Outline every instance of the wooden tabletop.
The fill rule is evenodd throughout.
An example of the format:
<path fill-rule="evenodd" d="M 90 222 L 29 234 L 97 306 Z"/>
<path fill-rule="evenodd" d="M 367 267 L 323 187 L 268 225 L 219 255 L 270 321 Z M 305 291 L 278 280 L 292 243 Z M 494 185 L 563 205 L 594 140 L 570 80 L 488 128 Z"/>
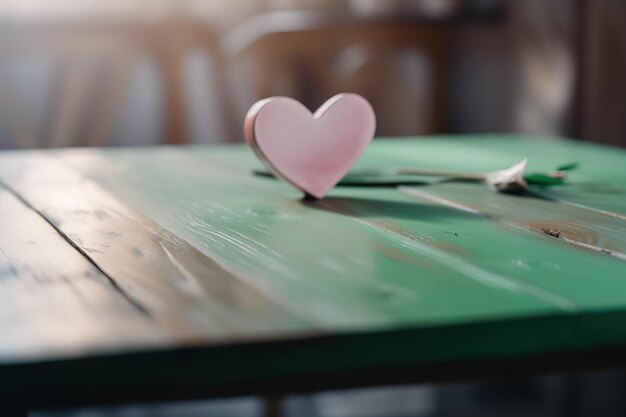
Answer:
<path fill-rule="evenodd" d="M 488 375 L 492 373 L 576 367 L 582 363 L 619 365 L 626 357 L 626 215 L 626 151 L 579 142 L 514 136 L 486 135 L 374 141 L 357 167 L 411 166 L 479 171 L 501 168 L 527 156 L 530 171 L 546 171 L 566 162 L 581 161 L 565 186 L 539 190 L 531 196 L 498 195 L 481 184 L 449 183 L 410 186 L 401 190 L 391 187 L 338 187 L 323 201 L 302 201 L 298 192 L 281 182 L 251 174 L 260 164 L 244 145 L 7 152 L 0 157 L 0 400 L 45 405 L 260 393 L 390 382 Z"/>

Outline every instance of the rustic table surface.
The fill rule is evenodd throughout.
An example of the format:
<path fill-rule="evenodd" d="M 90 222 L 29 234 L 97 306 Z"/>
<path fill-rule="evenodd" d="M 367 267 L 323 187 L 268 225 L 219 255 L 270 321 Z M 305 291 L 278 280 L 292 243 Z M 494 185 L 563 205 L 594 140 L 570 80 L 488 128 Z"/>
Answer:
<path fill-rule="evenodd" d="M 512 136 L 485 135 L 375 141 L 357 167 L 412 166 L 480 171 L 505 167 L 523 157 L 529 157 L 529 170 L 544 171 L 573 160 L 582 162 L 565 186 L 540 190 L 531 197 L 496 194 L 480 184 L 450 183 L 411 186 L 402 190 L 391 187 L 338 187 L 323 201 L 303 201 L 297 192 L 281 182 L 251 174 L 259 165 L 250 150 L 242 146 L 4 152 L 0 159 L 0 403 L 41 406 L 275 392 L 357 385 L 525 372 L 530 369 L 573 369 L 583 365 L 621 365 L 626 357 L 626 179 L 626 151 L 579 142 Z"/>

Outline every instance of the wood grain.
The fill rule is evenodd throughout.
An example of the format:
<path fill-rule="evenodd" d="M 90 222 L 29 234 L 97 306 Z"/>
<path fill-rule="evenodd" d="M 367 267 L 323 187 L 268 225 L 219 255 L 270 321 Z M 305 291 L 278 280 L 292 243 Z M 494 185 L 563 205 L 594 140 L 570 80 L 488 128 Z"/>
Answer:
<path fill-rule="evenodd" d="M 550 199 L 504 196 L 470 184 L 426 185 L 409 194 L 390 188 L 337 187 L 321 202 L 302 201 L 298 192 L 278 181 L 251 175 L 260 166 L 249 149 L 240 146 L 98 150 L 16 153 L 0 155 L 0 179 L 51 229 L 74 244 L 73 253 L 117 285 L 113 292 L 136 315 L 156 329 L 155 341 L 131 351 L 121 339 L 118 352 L 90 350 L 101 335 L 82 334 L 64 359 L 45 360 L 49 341 L 37 347 L 41 361 L 20 362 L 18 348 L 9 346 L 0 367 L 0 385 L 8 386 L 0 396 L 51 404 L 80 400 L 115 401 L 258 392 L 349 384 L 464 376 L 465 370 L 510 369 L 520 373 L 528 361 L 543 369 L 587 363 L 622 364 L 626 362 L 626 285 L 623 259 L 615 255 L 624 252 L 624 192 L 626 153 L 613 149 L 547 139 L 500 136 L 473 136 L 373 142 L 356 169 L 402 166 L 482 171 L 507 166 L 521 157 L 529 157 L 531 170 L 546 171 L 564 162 L 581 161 L 581 168 L 569 177 L 570 186 L 540 191 Z M 37 310 L 31 305 L 15 317 L 35 327 Z M 35 330 L 25 329 L 23 344 L 38 340 Z M 23 297 L 24 287 L 2 293 L 2 297 Z M 6 242 L 18 241 L 6 231 Z M 593 250 L 582 243 L 611 251 Z"/>
<path fill-rule="evenodd" d="M 423 230 L 408 231 L 410 238 L 400 239 L 406 225 L 398 226 L 399 233 L 371 226 L 363 218 L 379 218 L 393 222 L 399 216 L 407 219 L 406 224 L 426 226 L 433 221 L 439 231 L 438 221 L 461 216 L 453 210 L 444 210 L 427 205 L 416 207 L 415 203 L 392 190 L 358 191 L 349 195 L 342 189 L 336 191 L 319 206 L 303 203 L 297 192 L 278 182 L 254 177 L 248 169 L 224 165 L 221 154 L 156 150 L 148 154 L 120 151 L 111 160 L 105 155 L 84 152 L 70 163 L 112 192 L 211 256 L 247 276 L 254 274 L 257 282 L 281 300 L 289 309 L 330 331 L 354 328 L 382 328 L 424 323 L 434 323 L 457 319 L 466 320 L 487 315 L 494 317 L 562 311 L 563 306 L 551 300 L 538 297 L 533 291 L 503 291 L 501 286 L 507 287 L 507 278 L 496 277 L 493 285 L 486 285 L 482 279 L 488 272 L 467 273 L 465 266 L 470 264 L 449 251 L 446 243 L 455 237 L 442 234 L 430 239 Z M 119 176 L 107 175 L 115 166 L 124 173 Z M 344 212 L 361 208 L 364 212 L 349 216 Z M 412 262 L 396 262 L 403 255 L 410 257 Z M 416 210 L 427 213 L 425 218 L 415 217 Z M 328 208 L 330 204 L 347 207 L 339 210 Z"/>
<path fill-rule="evenodd" d="M 0 170 L 0 179 L 53 226 L 56 231 L 71 243 L 79 252 L 110 278 L 141 312 L 159 328 L 169 344 L 193 344 L 215 340 L 224 341 L 224 337 L 246 339 L 293 331 L 313 331 L 311 327 L 282 308 L 261 290 L 210 259 L 183 240 L 120 202 L 95 184 L 55 161 L 35 156 L 4 161 Z M 23 337 L 28 342 L 28 333 Z"/>
<path fill-rule="evenodd" d="M 0 362 L 27 360 L 34 357 L 52 358 L 57 356 L 78 355 L 90 350 L 115 350 L 135 348 L 148 345 L 163 345 L 168 339 L 152 319 L 134 305 L 92 264 L 73 248 L 42 218 L 5 189 L 0 187 L 0 329 Z"/>
<path fill-rule="evenodd" d="M 599 243 L 619 256 L 625 244 L 620 219 L 553 202 L 502 196 L 471 185 L 444 185 L 425 188 L 432 196 L 451 187 L 463 204 L 463 195 L 472 195 L 473 201 L 498 206 L 498 216 L 519 223 L 523 216 L 534 216 L 538 224 L 528 229 L 504 228 L 486 216 L 478 216 L 423 198 L 404 195 L 393 190 L 340 187 L 319 203 L 302 204 L 291 190 L 279 182 L 252 177 L 249 171 L 257 165 L 252 156 L 236 146 L 223 148 L 156 151 L 149 155 L 123 151 L 112 154 L 83 154 L 73 162 L 94 179 L 214 257 L 238 268 L 253 270 L 272 292 L 300 303 L 289 307 L 313 317 L 325 327 L 398 325 L 487 316 L 493 319 L 522 311 L 526 314 L 566 312 L 575 315 L 597 307 L 621 308 L 625 303 L 621 261 L 575 246 L 546 235 L 542 230 L 560 213 L 563 221 L 578 222 L 578 229 L 594 228 L 600 231 Z M 563 162 L 580 159 L 582 168 L 571 176 L 573 191 L 591 180 L 610 186 L 625 177 L 623 170 L 612 169 L 603 162 L 622 162 L 625 155 L 601 148 L 546 139 L 541 153 L 537 139 L 468 137 L 463 140 L 440 138 L 433 140 L 376 142 L 366 154 L 358 168 L 389 166 L 436 166 L 430 158 L 442 155 L 440 168 L 478 171 L 505 166 L 517 157 L 530 156 L 532 170 L 548 170 Z M 124 171 L 124 182 L 108 174 L 113 162 Z M 322 311 L 314 307 L 317 299 L 326 299 L 331 307 Z M 368 293 L 391 294 L 374 300 L 363 297 Z M 589 271 L 603 271 L 600 281 Z M 622 194 L 604 195 L 617 202 Z M 196 229 L 188 227 L 189 223 L 203 225 Z"/>
<path fill-rule="evenodd" d="M 441 204 L 482 215 L 509 227 L 518 228 L 554 238 L 573 246 L 605 254 L 626 261 L 626 234 L 622 231 L 626 225 L 626 219 L 616 213 L 603 211 L 580 205 L 569 204 L 565 201 L 556 201 L 531 195 L 518 196 L 496 194 L 482 185 L 471 184 L 441 184 L 426 191 L 408 187 L 401 187 L 402 192 Z"/>

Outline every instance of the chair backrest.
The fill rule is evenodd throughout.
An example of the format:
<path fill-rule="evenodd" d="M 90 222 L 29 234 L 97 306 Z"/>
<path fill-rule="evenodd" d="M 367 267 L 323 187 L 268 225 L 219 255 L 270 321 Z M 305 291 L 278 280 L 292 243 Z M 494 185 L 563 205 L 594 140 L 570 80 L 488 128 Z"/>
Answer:
<path fill-rule="evenodd" d="M 276 95 L 289 95 L 299 99 L 313 110 L 329 97 L 341 91 L 357 92 L 371 101 L 378 114 L 378 135 L 398 135 L 436 132 L 440 130 L 445 91 L 444 86 L 450 51 L 450 42 L 453 26 L 441 23 L 423 22 L 414 19 L 392 18 L 359 18 L 348 14 L 302 11 L 270 12 L 259 15 L 240 25 L 223 38 L 221 44 L 229 63 L 232 89 L 237 114 L 241 117 L 249 103 L 261 98 Z"/>
<path fill-rule="evenodd" d="M 213 61 L 212 72 L 209 76 L 223 78 L 220 74 L 222 63 L 218 49 L 217 35 L 208 25 L 184 20 L 174 20 L 155 24 L 138 22 L 60 23 L 56 24 L 20 23 L 0 26 L 0 125 L 5 127 L 8 142 L 0 145 L 19 148 L 93 145 L 102 146 L 110 144 L 117 124 L 122 115 L 139 61 L 146 56 L 156 69 L 163 94 L 162 127 L 164 141 L 170 143 L 183 143 L 189 139 L 188 102 L 186 95 L 184 68 L 186 60 L 193 51 L 200 50 L 208 54 Z M 23 62 L 34 58 L 47 62 L 49 88 L 43 91 L 27 84 L 21 91 L 15 80 Z M 43 110 L 34 115 L 28 108 L 27 101 L 34 100 L 44 101 Z M 213 93 L 219 96 L 218 101 L 228 102 L 220 87 L 222 83 L 216 81 Z"/>

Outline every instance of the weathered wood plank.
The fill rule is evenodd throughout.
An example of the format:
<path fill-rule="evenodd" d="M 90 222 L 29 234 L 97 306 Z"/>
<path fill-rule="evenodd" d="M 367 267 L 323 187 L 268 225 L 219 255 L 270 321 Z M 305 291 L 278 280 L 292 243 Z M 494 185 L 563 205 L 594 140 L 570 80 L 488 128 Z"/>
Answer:
<path fill-rule="evenodd" d="M 577 244 L 550 236 L 551 232 L 557 225 L 548 214 L 557 215 L 558 208 L 544 212 L 539 209 L 544 205 L 559 203 L 534 200 L 530 198 L 499 195 L 475 185 L 461 184 L 448 184 L 425 188 L 404 188 L 404 193 L 419 202 L 428 202 L 458 210 L 474 217 L 475 228 L 460 227 L 455 228 L 464 239 L 459 239 L 457 244 L 474 254 L 474 262 L 499 272 L 565 297 L 576 305 L 580 316 L 593 313 L 598 309 L 615 309 L 616 314 L 626 308 L 626 282 L 623 278 L 624 261 L 617 257 Z M 598 223 L 594 226 L 586 225 L 583 218 L 579 227 L 574 221 L 561 220 L 560 225 L 567 224 L 569 228 L 561 233 L 573 234 L 571 239 L 580 239 L 575 233 L 583 233 L 590 228 L 596 227 L 594 245 L 609 241 L 619 245 L 622 230 L 612 217 L 602 219 L 609 223 Z M 614 234 L 608 234 L 606 228 L 610 225 L 617 227 Z M 563 210 L 563 216 L 567 217 L 568 207 Z"/>
<path fill-rule="evenodd" d="M 120 202 L 104 190 L 57 161 L 32 155 L 3 161 L 0 168 L 0 178 L 44 217 L 102 271 L 171 338 L 172 342 L 179 345 L 217 340 L 221 342 L 287 333 L 294 331 L 315 331 L 312 327 L 284 309 L 260 288 L 239 273 L 228 270 L 204 255 L 186 242 Z"/>
<path fill-rule="evenodd" d="M 528 168 L 529 172 L 544 172 L 552 170 L 562 163 L 577 161 L 582 163 L 576 171 L 569 172 L 568 185 L 561 187 L 554 187 L 540 191 L 542 195 L 558 200 L 562 200 L 617 214 L 626 217 L 626 169 L 623 169 L 626 157 L 626 151 L 581 141 L 566 141 L 553 138 L 495 134 L 479 134 L 418 138 L 407 151 L 406 140 L 379 141 L 374 143 L 359 163 L 360 168 L 395 166 L 403 166 L 479 172 L 503 168 L 523 158 L 528 158 L 529 162 Z"/>
<path fill-rule="evenodd" d="M 626 186 L 612 182 L 607 183 L 593 183 L 571 184 L 565 187 L 533 191 L 536 196 L 551 200 L 580 210 L 593 212 L 605 215 L 626 221 Z"/>
<path fill-rule="evenodd" d="M 222 154 L 193 157 L 190 153 L 168 150 L 155 150 L 148 155 L 125 151 L 108 154 L 81 153 L 70 163 L 108 189 L 215 258 L 235 269 L 256 274 L 258 282 L 297 311 L 329 331 L 354 327 L 369 328 L 470 320 L 480 317 L 508 317 L 515 314 L 565 313 L 575 307 L 567 300 L 477 267 L 454 251 L 453 236 L 440 233 L 440 222 L 466 216 L 451 209 L 444 209 L 427 204 L 421 206 L 391 190 L 358 190 L 342 199 L 347 189 L 336 189 L 332 197 L 318 205 L 303 203 L 291 189 L 277 182 L 252 176 L 246 167 L 224 165 L 221 161 Z M 389 226 L 398 216 L 421 226 L 437 223 L 438 233 L 434 238 L 418 228 L 403 234 L 402 227 L 394 229 L 378 227 L 387 220 Z M 343 211 L 326 207 L 332 202 L 346 207 Z M 363 212 L 351 217 L 345 213 L 363 207 Z M 120 170 L 120 175 L 109 175 L 114 166 Z M 381 222 L 369 222 L 377 217 Z"/>
<path fill-rule="evenodd" d="M 567 204 L 562 201 L 546 199 L 532 196 L 500 195 L 492 192 L 481 185 L 469 184 L 440 184 L 426 190 L 413 187 L 400 187 L 402 192 L 448 206 L 490 217 L 493 221 L 516 228 L 527 230 L 543 236 L 549 236 L 573 246 L 609 255 L 626 261 L 626 234 L 623 230 L 626 226 L 626 218 L 622 218 L 614 213 L 591 209 L 586 206 Z"/>
<path fill-rule="evenodd" d="M 249 171 L 257 165 L 252 156 L 237 148 L 224 148 L 217 150 L 192 149 L 191 153 L 166 151 L 143 156 L 130 152 L 116 152 L 114 156 L 100 155 L 83 163 L 83 169 L 103 184 L 180 233 L 192 242 L 225 262 L 245 267 L 254 257 L 231 257 L 237 250 L 210 231 L 187 230 L 184 223 L 190 219 L 205 224 L 215 223 L 220 229 L 236 236 L 235 242 L 260 242 L 259 252 L 269 265 L 297 265 L 305 278 L 293 281 L 293 271 L 264 273 L 263 265 L 252 265 L 274 292 L 302 301 L 299 291 L 308 292 L 310 298 L 325 297 L 333 307 L 317 314 L 324 325 L 333 327 L 340 323 L 367 325 L 422 323 L 471 318 L 481 314 L 494 318 L 516 313 L 519 306 L 507 298 L 520 296 L 531 305 L 538 300 L 552 308 L 525 311 L 552 313 L 560 311 L 578 315 L 595 308 L 624 308 L 626 301 L 622 295 L 626 289 L 621 279 L 622 261 L 602 258 L 593 253 L 573 254 L 570 247 L 550 241 L 547 236 L 504 229 L 488 219 L 422 199 L 402 195 L 394 190 L 384 189 L 338 188 L 326 199 L 318 203 L 305 205 L 297 201 L 297 194 L 276 181 L 251 177 Z M 420 152 L 407 151 L 406 142 L 392 141 L 376 145 L 365 161 L 385 161 L 391 165 L 407 165 L 397 161 Z M 340 254 L 346 269 L 332 269 L 318 261 L 316 266 L 306 260 L 313 252 L 324 261 L 331 253 Z M 492 157 L 509 158 L 504 144 L 497 153 L 487 146 L 471 152 L 461 143 L 466 160 L 480 159 L 482 148 Z M 390 294 L 414 294 L 404 302 L 401 296 L 390 296 L 393 301 L 364 299 L 364 293 L 382 289 L 386 285 Z M 133 181 L 129 184 L 106 174 L 113 159 Z M 603 270 L 607 278 L 591 278 L 588 270 Z M 584 161 L 584 153 L 565 155 L 573 159 Z M 169 199 L 181 202 L 161 210 Z M 250 212 L 272 214 L 254 218 L 248 217 Z M 334 242 L 318 240 L 332 232 Z M 620 232 L 616 230 L 613 243 L 620 244 Z M 501 299 L 505 299 L 509 309 L 501 310 Z M 507 163 L 495 161 L 491 165 L 503 166 Z M 158 187 L 149 185 L 157 177 Z M 461 293 L 463 300 L 451 299 Z M 220 185 L 225 182 L 230 185 L 226 190 Z M 426 141 L 431 153 L 434 145 Z M 306 236 L 305 243 L 296 236 Z M 283 238 L 288 244 L 276 243 Z M 208 203 L 197 204 L 198 198 Z M 189 190 L 196 190 L 191 199 Z M 439 149 L 451 148 L 449 143 Z M 428 294 L 424 299 L 415 295 Z M 288 257 L 276 257 L 276 252 Z M 599 166 L 591 166 L 598 173 Z"/>
<path fill-rule="evenodd" d="M 154 321 L 135 306 L 92 264 L 70 245 L 42 218 L 5 189 L 0 186 L 0 330 L 0 362 L 32 359 L 38 357 L 53 358 L 58 356 L 79 355 L 90 350 L 105 351 L 136 348 L 140 346 L 167 346 L 170 342 L 168 336 L 160 330 Z"/>
<path fill-rule="evenodd" d="M 31 387 L 43 404 L 74 398 L 99 400 L 228 392 L 270 392 L 277 380 L 282 388 L 294 389 L 294 381 L 333 382 L 352 375 L 351 383 L 361 383 L 361 376 L 408 375 L 412 378 L 433 377 L 442 371 L 463 377 L 465 364 L 480 370 L 500 367 L 500 359 L 521 369 L 520 358 L 550 358 L 540 366 L 562 361 L 572 366 L 583 360 L 624 361 L 626 303 L 623 259 L 578 247 L 530 229 L 509 227 L 475 209 L 459 210 L 466 202 L 451 207 L 427 196 L 407 195 L 392 189 L 336 188 L 327 199 L 315 203 L 301 201 L 298 194 L 280 182 L 254 177 L 249 170 L 259 166 L 252 153 L 241 147 L 91 151 L 9 155 L 0 160 L 0 177 L 19 188 L 25 197 L 109 275 L 171 335 L 176 335 L 176 349 L 151 350 L 98 357 L 76 356 L 74 360 L 0 366 L 0 383 L 14 380 L 25 371 L 34 378 L 11 385 L 4 395 L 26 398 L 24 387 Z M 532 170 L 547 170 L 565 161 L 582 160 L 581 171 L 572 175 L 572 182 L 615 184 L 626 180 L 624 152 L 566 143 L 479 137 L 462 142 L 448 139 L 379 142 L 372 145 L 360 167 L 399 165 L 482 170 L 499 168 L 525 156 L 530 158 Z M 235 332 L 207 308 L 207 325 L 188 318 L 185 308 L 189 294 L 159 273 L 180 270 L 175 263 L 152 273 L 160 278 L 158 286 L 125 265 L 161 264 L 168 256 L 159 244 L 146 246 L 156 256 L 127 261 L 133 247 L 107 240 L 96 233 L 105 222 L 94 214 L 103 208 L 119 227 L 141 236 L 161 236 L 195 250 L 234 277 L 210 280 L 221 289 L 232 281 L 261 296 L 261 308 L 243 309 L 246 322 L 226 308 Z M 619 223 L 610 223 L 616 230 L 601 232 L 602 241 L 621 248 Z M 256 325 L 246 317 L 249 311 L 265 322 L 275 320 L 276 327 L 255 333 Z M 158 319 L 162 314 L 180 321 L 186 333 L 182 335 Z M 195 257 L 168 249 L 186 270 Z M 202 298 L 224 300 L 216 289 L 202 287 Z M 201 333 L 194 348 L 179 342 Z M 587 219 L 587 208 L 567 212 Z M 90 179 L 77 176 L 75 170 L 58 169 L 67 163 Z M 193 268 L 193 277 L 203 276 L 204 265 Z M 54 382 L 61 397 L 44 390 Z M 24 164 L 36 162 L 36 170 L 24 171 Z M 178 308 L 160 306 L 170 298 Z M 615 212 L 621 213 L 618 201 L 613 199 Z M 63 196 L 53 196 L 56 189 L 65 190 Z M 201 301 L 189 304 L 204 310 Z M 95 382 L 84 385 L 86 374 Z M 439 186 L 422 189 L 435 193 Z M 501 200 L 493 193 L 494 206 Z M 604 225 L 604 216 L 594 219 Z"/>

